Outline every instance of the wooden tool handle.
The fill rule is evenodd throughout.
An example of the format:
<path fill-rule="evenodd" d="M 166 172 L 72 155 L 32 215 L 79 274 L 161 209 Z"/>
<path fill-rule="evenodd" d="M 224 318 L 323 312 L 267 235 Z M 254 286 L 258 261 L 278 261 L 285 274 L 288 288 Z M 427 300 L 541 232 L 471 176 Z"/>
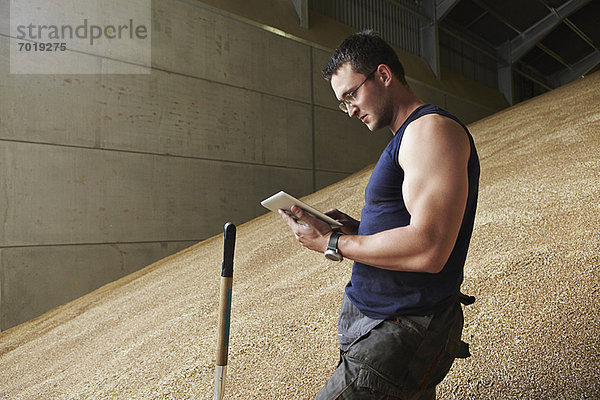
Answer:
<path fill-rule="evenodd" d="M 218 331 L 217 354 L 216 365 L 221 366 L 227 365 L 230 326 L 231 304 L 232 287 L 233 277 L 221 277 L 219 313 Z"/>

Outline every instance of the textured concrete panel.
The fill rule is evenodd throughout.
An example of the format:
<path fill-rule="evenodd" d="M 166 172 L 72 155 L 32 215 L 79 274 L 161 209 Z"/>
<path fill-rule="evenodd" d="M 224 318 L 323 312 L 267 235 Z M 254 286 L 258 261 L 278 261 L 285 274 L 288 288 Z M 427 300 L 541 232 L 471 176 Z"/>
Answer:
<path fill-rule="evenodd" d="M 423 102 L 433 104 L 445 109 L 446 109 L 446 95 L 438 89 L 432 87 L 415 81 L 410 80 L 409 84 L 411 88 L 414 92 Z"/>
<path fill-rule="evenodd" d="M 458 117 L 463 123 L 468 124 L 497 112 L 488 106 L 454 96 L 427 85 L 417 82 L 410 82 L 411 87 L 414 91 L 424 102 L 434 104 L 450 112 Z"/>
<path fill-rule="evenodd" d="M 2 244 L 12 246 L 48 244 L 119 242 L 149 242 L 172 240 L 198 240 L 218 232 L 226 218 L 238 223 L 247 221 L 264 211 L 258 203 L 269 193 L 285 189 L 304 195 L 312 190 L 312 171 L 306 170 L 208 161 L 184 158 L 20 143 L 0 142 L 0 169 L 6 171 L 0 212 L 5 218 L 0 240 Z"/>
<path fill-rule="evenodd" d="M 0 138 L 18 140 L 176 155 L 306 168 L 312 168 L 311 105 L 203 80 L 155 71 L 150 75 L 122 75 L 82 76 L 42 75 L 34 77 L 8 74 L 8 60 L 0 58 L 0 86 L 4 101 L 0 101 Z M 0 46 L 8 46 L 8 40 L 0 37 Z M 22 97 L 25 101 L 5 101 Z"/>
<path fill-rule="evenodd" d="M 154 68 L 188 76 L 196 77 L 306 102 L 311 102 L 311 87 L 305 83 L 310 79 L 310 46 L 255 27 L 232 18 L 225 17 L 204 7 L 199 3 L 171 0 L 152 2 L 152 63 Z M 0 33 L 9 36 L 9 0 L 1 0 L 0 5 Z"/>
<path fill-rule="evenodd" d="M 309 103 L 311 98 L 310 86 L 306 84 L 310 77 L 310 46 L 280 36 L 233 19 L 224 17 L 197 4 L 171 0 L 153 3 L 153 41 L 152 58 L 154 67 L 272 94 Z"/>
<path fill-rule="evenodd" d="M 111 83 L 102 84 L 101 92 L 105 92 L 112 101 L 104 101 L 100 111 L 101 116 L 102 147 L 128 149 L 205 158 L 306 168 L 312 167 L 311 147 L 311 110 L 310 105 L 225 85 L 163 73 L 153 73 L 152 80 L 119 84 L 114 77 L 107 78 Z M 115 94 L 127 85 L 126 93 Z"/>
<path fill-rule="evenodd" d="M 377 161 L 382 151 L 392 137 L 389 130 L 381 130 L 373 133 L 358 119 L 349 117 L 338 109 L 334 110 L 315 107 L 315 147 L 316 169 L 330 171 L 351 173 Z"/>
<path fill-rule="evenodd" d="M 2 276 L 0 310 L 0 331 L 37 316 L 55 307 L 87 293 L 103 285 L 137 270 L 151 263 L 192 245 L 195 242 L 171 242 L 163 243 L 63 246 L 58 246 L 0 249 L 0 276 Z"/>
<path fill-rule="evenodd" d="M 331 52 L 313 48 L 313 76 L 314 98 L 314 103 L 317 105 L 333 109 L 338 109 L 338 102 L 332 89 L 329 82 L 323 78 L 321 71 L 327 64 L 330 58 Z"/>

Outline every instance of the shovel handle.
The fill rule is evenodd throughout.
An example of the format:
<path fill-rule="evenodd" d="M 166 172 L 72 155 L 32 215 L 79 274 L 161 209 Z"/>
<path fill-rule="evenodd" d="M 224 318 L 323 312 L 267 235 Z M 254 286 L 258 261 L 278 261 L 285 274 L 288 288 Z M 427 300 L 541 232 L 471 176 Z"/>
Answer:
<path fill-rule="evenodd" d="M 236 229 L 235 225 L 231 223 L 227 223 L 224 227 L 224 247 L 220 286 L 219 316 L 217 338 L 217 350 L 215 370 L 215 387 L 214 400 L 219 400 L 223 398 L 228 354 L 230 323 L 233 274 L 233 262 L 236 234 Z"/>
<path fill-rule="evenodd" d="M 233 277 L 233 261 L 235 244 L 236 236 L 236 226 L 229 222 L 224 225 L 224 238 L 223 259 L 221 277 Z"/>

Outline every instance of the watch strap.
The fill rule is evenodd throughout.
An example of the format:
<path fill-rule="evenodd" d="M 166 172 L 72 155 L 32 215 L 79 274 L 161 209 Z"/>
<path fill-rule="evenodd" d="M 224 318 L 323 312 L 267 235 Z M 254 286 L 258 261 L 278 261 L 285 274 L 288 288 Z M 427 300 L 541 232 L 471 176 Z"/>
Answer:
<path fill-rule="evenodd" d="M 344 235 L 340 232 L 333 231 L 331 235 L 330 236 L 327 248 L 328 250 L 332 250 L 336 252 L 337 253 L 339 253 L 338 246 L 339 237 Z"/>

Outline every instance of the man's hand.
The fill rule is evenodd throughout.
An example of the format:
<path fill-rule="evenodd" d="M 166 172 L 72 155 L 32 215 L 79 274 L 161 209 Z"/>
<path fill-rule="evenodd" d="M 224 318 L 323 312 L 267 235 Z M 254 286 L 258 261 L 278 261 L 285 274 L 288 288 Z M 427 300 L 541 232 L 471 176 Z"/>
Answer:
<path fill-rule="evenodd" d="M 279 213 L 284 220 L 291 228 L 297 240 L 305 247 L 312 250 L 324 253 L 327 248 L 328 243 L 332 230 L 329 224 L 315 217 L 297 206 L 293 206 L 291 210 L 294 215 L 301 221 L 306 224 L 303 224 L 298 222 L 284 211 L 280 208 Z"/>
<path fill-rule="evenodd" d="M 324 213 L 328 216 L 339 222 L 343 225 L 339 230 L 343 233 L 349 235 L 354 235 L 358 234 L 358 229 L 360 222 L 356 220 L 348 215 L 342 212 L 337 209 L 333 209 Z"/>

